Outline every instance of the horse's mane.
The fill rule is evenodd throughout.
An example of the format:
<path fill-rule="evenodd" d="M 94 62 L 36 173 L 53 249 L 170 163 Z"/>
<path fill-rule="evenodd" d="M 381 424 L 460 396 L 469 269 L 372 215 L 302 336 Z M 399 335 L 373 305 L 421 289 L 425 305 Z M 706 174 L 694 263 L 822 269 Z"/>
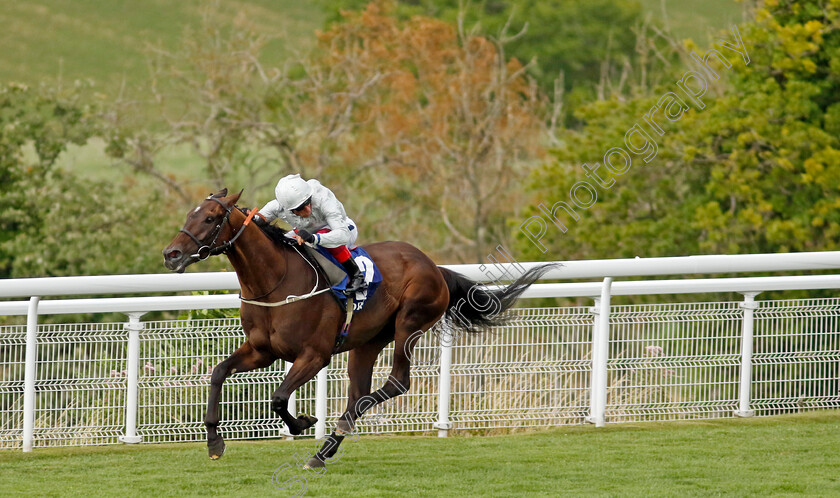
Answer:
<path fill-rule="evenodd" d="M 285 236 L 286 230 L 276 226 L 266 223 L 260 223 L 256 225 L 276 244 L 290 246 L 295 245 L 295 241 Z"/>
<path fill-rule="evenodd" d="M 295 246 L 296 244 L 295 240 L 284 236 L 287 231 L 280 227 L 264 222 L 255 223 L 271 241 L 278 245 Z M 240 208 L 239 209 L 245 214 L 244 210 Z"/>

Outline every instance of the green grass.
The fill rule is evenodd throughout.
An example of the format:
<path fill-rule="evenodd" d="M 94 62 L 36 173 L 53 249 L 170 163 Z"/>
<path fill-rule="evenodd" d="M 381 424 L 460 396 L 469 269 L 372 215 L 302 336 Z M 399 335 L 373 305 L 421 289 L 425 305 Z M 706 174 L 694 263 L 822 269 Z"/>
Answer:
<path fill-rule="evenodd" d="M 4 54 L 0 61 L 0 81 L 13 80 L 31 84 L 44 80 L 53 80 L 61 75 L 64 80 L 93 79 L 106 91 L 115 89 L 124 77 L 129 85 L 147 77 L 145 50 L 149 44 L 162 45 L 170 49 L 175 49 L 186 25 L 199 26 L 204 8 L 211 3 L 200 0 L 182 0 L 175 2 L 164 0 L 28 0 L 24 2 L 3 1 L 0 11 L 0 43 Z M 324 18 L 319 9 L 311 3 L 291 0 L 240 0 L 219 2 L 221 11 L 232 19 L 237 12 L 243 13 L 261 32 L 280 37 L 266 48 L 267 62 L 278 63 L 289 50 L 312 42 L 314 29 L 321 27 Z"/>
<path fill-rule="evenodd" d="M 440 438 L 400 436 L 362 437 L 357 441 L 344 440 L 342 458 L 328 467 L 323 477 L 308 476 L 306 496 L 638 496 L 727 495 L 744 496 L 805 494 L 826 496 L 840 494 L 840 411 L 827 411 L 780 417 L 676 423 L 622 424 L 599 429 L 589 426 L 564 427 L 541 432 L 501 436 Z M 230 441 L 224 459 L 210 462 L 201 444 L 42 449 L 26 455 L 18 451 L 0 452 L 0 495 L 192 496 L 205 495 L 246 496 L 289 496 L 271 486 L 273 472 L 285 464 L 295 465 L 293 454 L 310 452 L 316 444 L 313 440 L 293 441 Z M 291 467 L 276 476 L 280 483 L 306 471 Z"/>
<path fill-rule="evenodd" d="M 147 56 L 150 45 L 160 45 L 172 51 L 178 47 L 186 27 L 198 27 L 209 5 L 216 5 L 223 16 L 231 20 L 238 14 L 243 15 L 260 32 L 273 38 L 263 50 L 263 61 L 267 66 L 279 65 L 290 54 L 312 45 L 315 40 L 314 32 L 323 25 L 324 16 L 315 3 L 290 0 L 226 0 L 222 2 L 197 0 L 170 1 L 166 0 L 31 0 L 16 2 L 0 0 L 0 25 L 0 46 L 4 49 L 0 62 L 0 82 L 15 81 L 33 85 L 43 81 L 52 83 L 60 77 L 64 85 L 78 79 L 92 80 L 98 92 L 112 100 L 124 83 L 129 95 L 148 96 L 139 92 L 148 79 Z M 59 161 L 59 166 L 89 178 L 118 182 L 133 174 L 127 167 L 117 167 L 104 153 L 104 144 L 94 139 L 90 144 L 80 147 L 71 145 Z M 175 175 L 186 184 L 209 185 L 201 158 L 186 146 L 166 150 L 158 156 L 162 169 Z M 160 188 L 160 184 L 142 179 L 143 185 Z"/>

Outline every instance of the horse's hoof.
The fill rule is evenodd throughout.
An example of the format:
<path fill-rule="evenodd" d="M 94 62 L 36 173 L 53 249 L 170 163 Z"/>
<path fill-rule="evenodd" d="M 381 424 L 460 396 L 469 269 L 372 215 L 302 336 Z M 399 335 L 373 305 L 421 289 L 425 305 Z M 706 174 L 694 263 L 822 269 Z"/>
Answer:
<path fill-rule="evenodd" d="M 211 460 L 217 460 L 222 457 L 225 451 L 226 446 L 222 437 L 220 436 L 216 439 L 208 442 L 208 453 Z"/>
<path fill-rule="evenodd" d="M 302 431 L 307 429 L 313 426 L 317 423 L 318 419 L 315 417 L 304 414 L 297 417 L 298 425 L 298 429 Z"/>
<path fill-rule="evenodd" d="M 306 469 L 322 468 L 325 467 L 325 462 L 320 459 L 316 456 L 314 456 L 305 464 L 303 468 Z"/>
<path fill-rule="evenodd" d="M 336 434 L 341 435 L 345 435 L 352 434 L 354 428 L 347 420 L 343 419 L 339 419 L 335 430 Z"/>

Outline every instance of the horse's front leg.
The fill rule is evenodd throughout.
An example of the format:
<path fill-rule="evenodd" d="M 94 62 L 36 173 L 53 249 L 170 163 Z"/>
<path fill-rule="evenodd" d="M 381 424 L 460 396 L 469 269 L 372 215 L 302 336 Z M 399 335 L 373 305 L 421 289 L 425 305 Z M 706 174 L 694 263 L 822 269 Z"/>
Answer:
<path fill-rule="evenodd" d="M 276 359 L 270 355 L 257 351 L 246 341 L 232 354 L 228 358 L 217 365 L 213 370 L 211 378 L 208 400 L 208 406 L 205 418 L 205 424 L 207 432 L 208 452 L 211 459 L 219 459 L 225 451 L 224 439 L 218 433 L 217 429 L 220 421 L 219 410 L 219 405 L 222 386 L 227 377 L 235 373 L 248 371 L 269 366 Z"/>
<path fill-rule="evenodd" d="M 313 378 L 324 367 L 329 363 L 329 354 L 326 358 L 319 354 L 309 351 L 299 356 L 295 361 L 279 387 L 274 393 L 272 399 L 272 410 L 280 416 L 292 435 L 298 435 L 315 424 L 318 419 L 307 415 L 301 415 L 295 418 L 288 410 L 289 397 L 300 387 Z"/>

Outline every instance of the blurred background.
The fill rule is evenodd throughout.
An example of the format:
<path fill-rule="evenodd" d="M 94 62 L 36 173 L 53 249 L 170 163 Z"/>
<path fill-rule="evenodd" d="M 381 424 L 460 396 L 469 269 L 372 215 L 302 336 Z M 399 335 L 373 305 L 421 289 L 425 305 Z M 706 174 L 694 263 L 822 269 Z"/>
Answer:
<path fill-rule="evenodd" d="M 482 262 L 501 243 L 522 261 L 834 250 L 840 233 L 840 154 L 837 135 L 840 130 L 840 5 L 832 1 L 630 0 L 421 1 L 287 0 L 196 1 L 44 0 L 2 2 L 0 85 L 0 278 L 164 272 L 160 251 L 182 226 L 186 211 L 217 189 L 245 190 L 240 205 L 258 208 L 271 199 L 277 179 L 295 171 L 331 187 L 361 228 L 359 244 L 391 239 L 408 241 L 426 251 L 438 264 Z M 581 164 L 598 162 L 689 69 L 698 69 L 688 54 L 703 54 L 720 39 L 730 40 L 736 23 L 752 62 L 746 66 L 736 53 L 719 81 L 710 81 L 703 110 L 691 109 L 678 121 L 664 124 L 657 157 L 649 163 L 638 162 L 564 233 L 550 227 L 541 253 L 518 229 L 527 218 L 540 213 L 536 206 L 568 199 L 570 186 L 585 178 Z M 215 258 L 191 271 L 209 271 L 227 267 L 224 258 Z"/>

